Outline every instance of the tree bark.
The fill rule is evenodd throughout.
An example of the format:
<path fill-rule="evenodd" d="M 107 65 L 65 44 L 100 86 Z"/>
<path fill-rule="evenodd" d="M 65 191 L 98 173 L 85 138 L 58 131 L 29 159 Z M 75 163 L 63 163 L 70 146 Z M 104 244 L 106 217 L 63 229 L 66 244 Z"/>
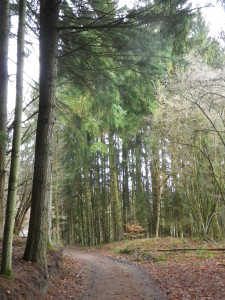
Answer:
<path fill-rule="evenodd" d="M 48 177 L 48 172 L 50 169 L 50 162 L 53 134 L 55 102 L 57 67 L 58 35 L 59 1 L 57 0 L 42 0 L 40 3 L 40 83 L 39 90 L 40 88 L 39 110 L 37 126 L 37 131 L 35 151 L 35 155 L 34 172 L 32 194 L 31 207 L 31 212 L 28 237 L 24 256 L 24 260 L 35 262 L 43 266 L 46 266 L 47 225 L 47 217 L 48 199 L 46 199 L 46 192 Z"/>
<path fill-rule="evenodd" d="M 129 181 L 128 168 L 128 153 L 127 146 L 124 141 L 122 150 L 123 160 L 122 164 L 123 180 L 123 195 L 122 193 L 123 201 L 123 213 L 122 217 L 123 221 L 123 230 L 125 233 L 126 229 L 126 225 L 128 222 L 130 218 L 130 213 L 129 186 L 128 179 Z"/>
<path fill-rule="evenodd" d="M 60 235 L 59 218 L 59 212 L 58 195 L 58 176 L 58 154 L 59 144 L 58 133 L 56 133 L 56 141 L 55 158 L 55 169 L 56 177 L 55 175 L 54 193 L 53 197 L 55 212 L 55 234 L 56 244 L 60 244 Z"/>
<path fill-rule="evenodd" d="M 24 221 L 28 211 L 30 209 L 31 195 L 31 191 L 28 195 L 27 193 L 27 189 L 28 181 L 27 179 L 25 186 L 23 194 L 20 201 L 20 205 L 17 211 L 15 219 L 14 229 L 14 233 L 15 235 L 19 235 L 20 232 L 23 228 Z"/>
<path fill-rule="evenodd" d="M 151 221 L 152 213 L 150 201 L 150 194 L 149 171 L 149 163 L 148 159 L 149 155 L 149 152 L 146 145 L 145 148 L 145 153 L 146 151 L 145 158 L 145 163 L 146 181 L 146 193 L 145 197 L 146 213 L 147 228 L 148 236 L 150 237 L 152 232 L 151 229 Z"/>
<path fill-rule="evenodd" d="M 9 181 L 8 186 L 8 192 L 5 224 L 4 229 L 4 236 L 3 243 L 2 258 L 1 273 L 6 275 L 10 277 L 12 273 L 12 245 L 15 216 L 16 201 L 18 181 L 19 166 L 20 156 L 21 134 L 21 127 L 23 104 L 23 80 L 24 58 L 24 39 L 25 31 L 26 9 L 26 0 L 19 0 L 19 21 L 17 43 L 17 65 L 16 88 L 16 104 L 15 113 L 13 138 L 12 147 L 12 153 L 10 171 Z"/>
<path fill-rule="evenodd" d="M 46 192 L 47 192 L 46 198 L 48 199 L 48 215 L 47 219 L 48 225 L 48 240 L 47 244 L 50 246 L 52 243 L 52 211 L 53 193 L 53 162 L 51 162 L 50 170 L 49 174 L 48 183 L 48 187 Z"/>
<path fill-rule="evenodd" d="M 122 235 L 122 225 L 121 214 L 121 210 L 118 191 L 117 176 L 117 170 L 116 166 L 114 149 L 113 140 L 113 134 L 110 130 L 109 135 L 109 152 L 110 172 L 110 191 L 111 209 L 111 213 L 112 233 L 112 240 L 115 241 L 120 239 Z"/>
<path fill-rule="evenodd" d="M 142 167 L 143 169 L 142 160 L 142 152 L 141 154 L 142 146 L 142 142 L 141 135 L 139 132 L 137 135 L 136 133 L 135 153 L 136 162 L 135 163 L 136 171 L 135 175 L 136 187 L 135 194 L 136 192 L 135 203 L 135 219 L 141 226 L 145 228 L 146 226 L 146 209 L 145 198 L 143 188 L 143 183 L 144 179 L 142 176 Z"/>
<path fill-rule="evenodd" d="M 5 172 L 6 150 L 7 126 L 7 101 L 8 79 L 8 45 L 9 23 L 9 0 L 2 0 L 0 3 L 0 18 L 1 22 L 0 31 L 0 238 L 4 237 L 3 236 L 4 220 L 4 201 L 5 179 Z"/>
<path fill-rule="evenodd" d="M 160 215 L 160 198 L 161 194 L 160 179 L 160 173 L 159 158 L 158 149 L 156 149 L 154 156 L 152 160 L 150 169 L 151 169 L 152 190 L 153 206 L 153 223 L 152 221 L 153 229 L 153 234 L 155 237 L 159 237 L 159 233 Z"/>

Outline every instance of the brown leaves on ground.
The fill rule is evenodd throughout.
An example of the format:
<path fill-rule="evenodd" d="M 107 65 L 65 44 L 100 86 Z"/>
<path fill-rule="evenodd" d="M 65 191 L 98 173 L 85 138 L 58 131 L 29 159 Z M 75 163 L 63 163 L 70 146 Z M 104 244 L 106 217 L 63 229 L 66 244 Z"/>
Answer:
<path fill-rule="evenodd" d="M 164 289 L 169 299 L 219 299 L 225 299 L 225 282 L 224 267 L 219 266 L 217 263 L 218 260 L 224 260 L 224 254 L 215 255 L 215 258 L 204 258 L 198 257 L 195 253 L 189 254 L 179 253 L 174 256 L 167 257 L 166 261 L 159 263 L 155 263 L 151 262 L 147 263 L 143 263 L 143 266 L 148 272 Z"/>
<path fill-rule="evenodd" d="M 83 272 L 83 266 L 81 262 L 79 261 L 66 256 L 64 256 L 62 262 L 60 269 L 51 280 L 49 286 L 48 292 L 47 293 L 46 300 L 54 299 L 61 300 L 70 299 L 74 299 L 72 300 L 78 299 L 78 296 L 82 293 L 83 287 L 84 282 L 82 274 Z"/>
<path fill-rule="evenodd" d="M 206 249 L 225 248 L 223 245 L 198 240 L 188 239 L 158 238 L 160 239 L 145 239 L 130 241 L 123 241 L 94 248 L 85 248 L 84 251 L 92 251 L 112 256 L 118 259 L 131 261 L 138 264 L 147 271 L 152 279 L 163 289 L 165 294 L 169 300 L 191 299 L 192 300 L 199 299 L 204 300 L 208 299 L 217 300 L 225 299 L 225 252 L 208 250 Z M 0 276 L 0 300 L 23 300 L 36 299 L 46 300 L 57 299 L 78 299 L 84 288 L 85 281 L 83 274 L 84 267 L 80 261 L 67 257 L 61 258 L 61 252 L 57 250 L 53 251 L 48 251 L 48 267 L 49 279 L 46 278 L 46 274 L 44 269 L 35 264 L 22 261 L 25 244 L 25 239 L 15 238 L 13 248 L 13 270 L 14 280 L 12 281 Z M 157 250 L 172 249 L 195 248 L 198 250 L 192 251 L 179 252 L 169 251 L 163 252 Z"/>
<path fill-rule="evenodd" d="M 190 239 L 158 238 L 160 239 L 145 239 L 133 241 L 121 242 L 102 246 L 99 250 L 104 254 L 113 256 L 119 259 L 132 261 L 137 263 L 148 272 L 150 276 L 155 282 L 161 286 L 168 299 L 172 300 L 187 299 L 195 300 L 199 299 L 204 300 L 208 299 L 217 300 L 225 299 L 225 251 L 220 251 L 206 250 L 209 249 L 217 249 L 224 248 L 224 245 L 219 245 L 216 243 Z M 194 251 L 176 252 L 171 251 L 162 252 L 156 250 L 171 249 L 182 249 L 195 248 L 198 249 Z"/>
<path fill-rule="evenodd" d="M 10 280 L 0 275 L 0 300 L 29 300 L 33 299 L 37 300 L 64 299 L 77 299 L 76 296 L 80 289 L 82 289 L 81 282 L 81 274 L 82 266 L 80 262 L 66 257 L 62 258 L 62 253 L 61 249 L 47 250 L 47 256 L 48 278 L 45 269 L 33 263 L 23 261 L 22 258 L 24 252 L 26 239 L 20 238 L 15 238 L 13 244 L 13 280 Z M 2 245 L 0 241 L 0 252 L 1 254 Z M 0 264 L 1 262 L 1 256 L 0 258 Z"/>
<path fill-rule="evenodd" d="M 18 300 L 31 299 L 43 299 L 42 297 L 43 293 L 47 290 L 46 278 L 46 274 L 45 269 L 40 267 L 36 264 L 31 263 L 23 261 L 22 258 L 24 252 L 25 244 L 24 239 L 16 238 L 13 244 L 13 259 L 12 263 L 13 267 L 13 281 L 0 275 L 0 299 L 14 299 Z M 54 266 L 55 262 L 54 259 L 49 258 L 51 262 Z M 2 248 L 2 244 L 0 242 L 0 252 Z M 1 264 L 1 258 L 0 261 Z"/>

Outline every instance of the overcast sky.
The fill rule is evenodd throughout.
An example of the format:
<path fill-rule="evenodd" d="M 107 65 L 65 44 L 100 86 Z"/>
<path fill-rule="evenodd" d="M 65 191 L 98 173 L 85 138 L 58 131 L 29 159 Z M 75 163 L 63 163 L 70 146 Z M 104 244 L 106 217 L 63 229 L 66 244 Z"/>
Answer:
<path fill-rule="evenodd" d="M 217 36 L 218 34 L 222 29 L 225 30 L 225 12 L 223 8 L 219 2 L 218 4 L 216 0 L 211 0 L 214 6 L 202 9 L 202 11 L 203 15 L 208 23 L 209 27 L 210 27 L 210 31 L 212 35 Z M 206 5 L 209 1 L 203 0 L 199 1 L 193 1 L 191 2 L 196 2 L 199 6 L 201 5 L 202 6 Z"/>

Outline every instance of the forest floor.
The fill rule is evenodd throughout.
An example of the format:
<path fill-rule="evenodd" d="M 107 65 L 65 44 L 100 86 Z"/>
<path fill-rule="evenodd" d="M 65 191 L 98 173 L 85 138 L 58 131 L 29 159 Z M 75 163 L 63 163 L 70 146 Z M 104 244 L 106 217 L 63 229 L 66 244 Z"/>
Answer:
<path fill-rule="evenodd" d="M 122 261 L 117 259 L 92 252 L 83 251 L 73 247 L 68 247 L 63 250 L 65 254 L 80 260 L 85 263 L 86 268 L 84 269 L 83 276 L 85 279 L 85 288 L 79 298 L 79 299 L 90 300 L 123 300 L 127 299 L 132 300 L 161 300 L 165 299 L 159 288 L 155 284 L 144 270 L 132 263 L 126 261 Z"/>
<path fill-rule="evenodd" d="M 179 239 L 167 237 L 169 238 L 149 239 L 145 239 L 129 241 L 123 241 L 101 246 L 93 250 L 105 255 L 109 255 L 118 259 L 133 262 L 139 266 L 148 273 L 150 277 L 161 290 L 167 300 L 225 300 L 225 244 L 219 243 L 212 241 L 205 241 L 194 239 Z"/>
<path fill-rule="evenodd" d="M 39 300 L 89 299 L 93 300 L 102 299 L 116 299 L 120 300 L 127 299 L 160 299 L 177 300 L 181 299 L 202 300 L 210 299 L 215 300 L 225 299 L 225 245 L 216 243 L 190 239 L 178 239 L 166 238 L 125 241 L 94 247 L 64 247 L 64 257 L 60 249 L 48 250 L 48 281 L 45 270 L 35 264 L 22 261 L 25 244 L 25 239 L 15 238 L 13 246 L 13 273 L 14 277 L 12 281 L 0 276 L 0 300 L 26 300 L 35 299 Z"/>

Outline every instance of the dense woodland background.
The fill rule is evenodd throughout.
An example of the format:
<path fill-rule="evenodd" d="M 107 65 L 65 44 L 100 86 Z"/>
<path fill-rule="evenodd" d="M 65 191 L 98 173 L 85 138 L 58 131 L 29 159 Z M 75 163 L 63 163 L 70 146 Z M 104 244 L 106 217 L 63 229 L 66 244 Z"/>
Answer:
<path fill-rule="evenodd" d="M 2 272 L 9 275 L 12 233 L 17 234 L 27 230 L 30 224 L 27 246 L 23 259 L 45 264 L 46 245 L 53 243 L 95 245 L 125 238 L 170 236 L 181 237 L 197 236 L 218 240 L 224 239 L 225 193 L 225 73 L 224 31 L 216 38 L 210 37 L 208 28 L 199 9 L 192 9 L 190 2 L 174 0 L 139 1 L 133 8 L 119 7 L 117 1 L 49 1 L 9 1 L 2 1 L 0 5 L 0 18 L 5 25 L 1 27 L 0 36 L 0 54 L 0 77 L 6 80 L 0 80 L 0 205 L 0 232 L 2 238 L 5 221 L 3 260 Z M 7 63 L 7 39 L 17 39 L 18 45 L 17 68 L 17 104 L 14 116 L 6 118 L 7 82 L 8 78 Z M 23 102 L 23 59 L 30 55 L 30 35 L 34 43 L 40 42 L 40 82 L 32 82 L 32 92 L 27 100 Z M 16 36 L 12 30 L 12 20 L 20 20 Z M 32 219 L 29 224 L 30 206 Z"/>

